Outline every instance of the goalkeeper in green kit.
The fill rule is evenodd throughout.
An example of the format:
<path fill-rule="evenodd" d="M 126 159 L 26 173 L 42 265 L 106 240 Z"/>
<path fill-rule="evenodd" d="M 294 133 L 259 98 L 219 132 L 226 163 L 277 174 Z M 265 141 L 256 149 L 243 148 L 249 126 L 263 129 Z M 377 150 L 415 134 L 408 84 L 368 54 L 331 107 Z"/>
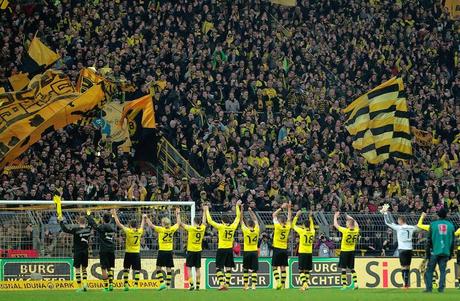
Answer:
<path fill-rule="evenodd" d="M 439 265 L 440 274 L 440 278 L 438 292 L 444 292 L 446 280 L 446 268 L 448 260 L 453 256 L 454 248 L 454 235 L 455 229 L 452 223 L 446 220 L 447 210 L 443 208 L 438 211 L 439 219 L 431 223 L 429 233 L 427 245 L 426 255 L 429 260 L 425 277 L 426 290 L 423 292 L 432 293 L 432 281 L 433 275 L 436 265 Z"/>

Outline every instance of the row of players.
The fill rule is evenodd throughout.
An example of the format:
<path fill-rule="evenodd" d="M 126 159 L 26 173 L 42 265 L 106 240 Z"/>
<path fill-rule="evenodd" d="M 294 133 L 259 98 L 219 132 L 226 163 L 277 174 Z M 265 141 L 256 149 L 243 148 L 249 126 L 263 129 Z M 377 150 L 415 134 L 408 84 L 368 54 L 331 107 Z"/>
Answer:
<path fill-rule="evenodd" d="M 203 217 L 194 219 L 194 225 L 187 225 L 181 221 L 179 208 L 176 209 L 176 224 L 172 225 L 170 218 L 163 218 L 160 226 L 155 225 L 144 213 L 140 226 L 136 220 L 131 220 L 126 226 L 121 223 L 115 209 L 103 216 L 102 223 L 97 224 L 89 213 L 86 218 L 80 217 L 78 227 L 69 227 L 61 221 L 63 231 L 74 235 L 74 264 L 76 279 L 81 291 L 87 291 L 88 242 L 93 228 L 98 232 L 100 248 L 99 254 L 105 291 L 112 291 L 115 260 L 115 248 L 114 235 L 116 230 L 112 223 L 112 218 L 125 234 L 125 255 L 123 265 L 124 290 L 129 290 L 128 278 L 130 269 L 134 270 L 134 287 L 138 286 L 141 267 L 140 244 L 145 224 L 151 227 L 158 235 L 159 250 L 156 264 L 158 269 L 166 272 L 166 279 L 163 278 L 163 273 L 157 273 L 160 283 L 160 290 L 168 288 L 171 282 L 171 270 L 174 266 L 173 255 L 173 235 L 181 227 L 188 232 L 187 245 L 186 267 L 190 269 L 195 268 L 196 281 L 190 275 L 190 290 L 200 290 L 202 242 L 208 223 L 218 231 L 218 248 L 216 254 L 216 266 L 219 290 L 228 290 L 231 277 L 231 270 L 235 265 L 233 255 L 234 234 L 240 223 L 244 238 L 243 251 L 244 289 L 249 289 L 250 279 L 252 289 L 256 289 L 258 265 L 258 245 L 260 230 L 257 218 L 250 208 L 248 209 L 251 219 L 244 221 L 242 204 L 239 200 L 236 205 L 236 217 L 233 221 L 226 215 L 222 215 L 222 223 L 215 222 L 210 215 L 208 206 L 203 208 Z M 307 290 L 311 271 L 313 267 L 313 249 L 315 230 L 312 213 L 300 225 L 298 223 L 303 211 L 298 211 L 292 220 L 291 203 L 284 203 L 281 208 L 273 212 L 274 231 L 273 236 L 273 252 L 272 263 L 277 290 L 285 287 L 288 262 L 288 241 L 291 228 L 299 235 L 299 263 L 301 290 Z M 342 290 L 358 288 L 357 275 L 354 268 L 356 244 L 358 240 L 360 231 L 357 221 L 346 214 L 346 227 L 339 226 L 338 219 L 341 213 L 337 212 L 334 216 L 334 227 L 342 233 L 339 264 L 341 271 Z M 405 289 L 409 287 L 409 273 L 412 256 L 412 236 L 417 227 L 407 225 L 403 217 L 398 218 L 398 225 L 392 221 L 388 212 L 384 210 L 386 224 L 397 232 L 399 253 Z M 420 220 L 419 227 L 424 230 L 429 230 L 428 225 L 422 225 Z M 351 273 L 352 281 L 348 286 L 347 272 Z M 460 246 L 457 255 L 457 260 L 460 265 Z M 287 209 L 287 215 L 280 212 Z M 460 236 L 460 228 L 455 234 Z"/>

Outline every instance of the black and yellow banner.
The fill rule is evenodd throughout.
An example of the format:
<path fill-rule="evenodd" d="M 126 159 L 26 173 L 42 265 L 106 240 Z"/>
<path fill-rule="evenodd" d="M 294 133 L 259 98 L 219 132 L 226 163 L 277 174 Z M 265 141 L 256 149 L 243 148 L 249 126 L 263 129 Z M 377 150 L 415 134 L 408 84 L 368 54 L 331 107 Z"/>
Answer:
<path fill-rule="evenodd" d="M 62 72 L 50 69 L 44 73 L 33 78 L 26 89 L 22 91 L 5 93 L 0 94 L 0 138 L 8 127 L 14 126 L 15 122 L 22 120 L 34 114 L 48 105 L 58 100 L 70 100 L 78 96 L 69 78 Z M 3 138 L 1 141 L 5 141 Z"/>
<path fill-rule="evenodd" d="M 81 93 L 85 92 L 86 91 L 94 85 L 103 81 L 104 79 L 103 77 L 99 75 L 95 72 L 94 68 L 85 68 L 80 71 L 80 73 L 79 78 L 78 78 L 76 86 L 76 90 Z"/>
<path fill-rule="evenodd" d="M 45 106 L 38 111 L 26 117 L 16 119 L 13 126 L 7 127 L 0 135 L 0 169 L 23 153 L 32 145 L 48 133 L 55 131 L 86 117 L 86 114 L 99 107 L 105 96 L 103 89 L 101 85 L 95 85 L 86 92 L 75 98 L 65 97 L 54 101 Z"/>
<path fill-rule="evenodd" d="M 130 116 L 138 115 L 137 114 L 142 111 L 142 127 L 147 128 L 156 128 L 155 114 L 154 109 L 153 103 L 153 99 L 151 95 L 145 95 L 145 96 L 129 102 L 125 104 L 120 121 L 120 123 L 123 123 L 125 118 L 129 120 L 134 119 Z"/>
<path fill-rule="evenodd" d="M 401 78 L 393 78 L 382 84 L 356 99 L 343 111 L 347 116 L 346 127 L 348 131 L 353 137 L 353 147 L 360 152 L 363 157 L 371 164 L 377 164 L 391 157 L 402 159 L 410 159 L 412 152 L 411 138 L 408 111 L 404 91 L 404 85 Z"/>
<path fill-rule="evenodd" d="M 125 104 L 120 120 L 120 126 L 122 126 L 126 118 L 128 122 L 128 128 L 131 142 L 135 151 L 134 159 L 137 161 L 141 161 L 154 162 L 156 159 L 157 147 L 156 147 L 158 138 L 156 135 L 154 128 L 156 128 L 155 115 L 152 96 L 150 94 L 142 97 Z"/>

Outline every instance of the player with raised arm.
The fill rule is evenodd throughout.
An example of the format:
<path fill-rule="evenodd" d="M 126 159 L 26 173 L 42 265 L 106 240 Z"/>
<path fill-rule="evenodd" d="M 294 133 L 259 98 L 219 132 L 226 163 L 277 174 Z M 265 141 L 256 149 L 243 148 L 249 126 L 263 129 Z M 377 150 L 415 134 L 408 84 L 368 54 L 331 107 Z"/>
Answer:
<path fill-rule="evenodd" d="M 218 231 L 218 248 L 216 254 L 216 272 L 219 284 L 219 290 L 227 290 L 230 284 L 231 276 L 231 268 L 235 267 L 233 252 L 234 235 L 240 221 L 240 217 L 241 211 L 240 207 L 242 203 L 240 199 L 236 204 L 236 216 L 233 223 L 228 215 L 223 215 L 221 218 L 223 223 L 216 223 L 211 216 L 208 207 L 205 207 L 205 212 L 208 223 Z"/>
<path fill-rule="evenodd" d="M 125 235 L 125 253 L 123 265 L 124 271 L 123 269 L 124 290 L 127 291 L 129 290 L 129 285 L 128 281 L 130 268 L 134 273 L 134 288 L 138 288 L 139 282 L 139 276 L 141 268 L 141 263 L 140 248 L 141 238 L 144 232 L 144 227 L 147 215 L 143 214 L 141 224 L 138 228 L 138 223 L 136 219 L 130 220 L 128 227 L 124 226 L 120 221 L 118 217 L 116 209 L 112 209 L 112 214 L 114 218 L 116 225 L 121 228 Z"/>
<path fill-rule="evenodd" d="M 173 255 L 173 240 L 174 234 L 179 228 L 181 222 L 180 217 L 180 209 L 176 207 L 176 224 L 171 226 L 171 221 L 169 218 L 165 217 L 161 219 L 161 226 L 157 226 L 152 223 L 150 219 L 147 219 L 147 223 L 154 231 L 158 233 L 158 240 L 159 248 L 156 265 L 159 270 L 163 271 L 164 267 L 166 270 L 166 284 L 162 273 L 157 273 L 157 276 L 160 281 L 160 285 L 159 290 L 163 290 L 171 286 L 172 273 L 171 270 L 174 266 Z"/>
<path fill-rule="evenodd" d="M 360 231 L 357 221 L 347 214 L 346 217 L 346 227 L 341 227 L 338 222 L 338 218 L 341 212 L 336 212 L 334 215 L 334 226 L 342 235 L 341 244 L 341 248 L 339 262 L 339 266 L 341 269 L 341 274 L 342 286 L 341 290 L 345 290 L 349 288 L 354 289 L 358 289 L 357 276 L 356 272 L 354 268 L 355 262 L 355 254 L 356 244 L 358 240 Z M 350 271 L 352 276 L 352 284 L 349 286 L 347 286 L 347 271 Z"/>
<path fill-rule="evenodd" d="M 104 214 L 102 219 L 103 223 L 99 225 L 93 219 L 90 212 L 88 210 L 87 217 L 89 225 L 98 232 L 98 242 L 100 246 L 99 253 L 100 262 L 104 284 L 104 292 L 113 291 L 113 285 L 115 261 L 115 244 L 114 237 L 116 230 L 114 226 L 111 222 L 112 218 L 111 214 L 108 213 Z"/>
<path fill-rule="evenodd" d="M 388 206 L 386 203 L 381 211 L 383 213 L 384 217 L 385 224 L 392 229 L 397 233 L 399 257 L 404 284 L 404 288 L 407 289 L 410 287 L 410 267 L 412 259 L 413 253 L 412 254 L 413 246 L 412 241 L 413 237 L 413 233 L 417 230 L 417 226 L 407 225 L 406 220 L 403 216 L 398 216 L 398 224 L 395 224 L 388 211 Z"/>
<path fill-rule="evenodd" d="M 196 217 L 194 219 L 194 225 L 188 225 L 183 223 L 179 221 L 180 226 L 188 232 L 187 243 L 186 267 L 189 271 L 189 290 L 200 290 L 201 270 L 201 259 L 202 247 L 203 239 L 205 235 L 206 225 L 206 217 L 204 212 L 206 207 L 203 207 L 203 211 L 202 218 Z M 194 281 L 192 273 L 192 268 L 195 268 L 196 283 Z"/>
<path fill-rule="evenodd" d="M 87 275 L 88 259 L 89 239 L 91 235 L 91 228 L 87 226 L 86 219 L 82 216 L 77 218 L 78 224 L 79 225 L 70 227 L 64 223 L 62 217 L 59 219 L 61 228 L 63 232 L 73 235 L 73 255 L 74 253 L 73 266 L 74 266 L 77 284 L 79 288 L 77 292 L 83 292 L 87 291 L 88 287 L 87 282 Z"/>
<path fill-rule="evenodd" d="M 256 289 L 257 280 L 258 262 L 258 243 L 260 231 L 259 223 L 255 214 L 251 208 L 247 208 L 250 216 L 252 218 L 245 223 L 244 220 L 243 207 L 241 213 L 241 227 L 243 234 L 244 247 L 243 251 L 243 264 L 244 289 L 247 290 L 249 289 L 249 272 L 251 272 L 251 285 L 253 290 Z"/>
<path fill-rule="evenodd" d="M 294 231 L 298 233 L 299 237 L 299 250 L 298 260 L 300 275 L 300 280 L 302 284 L 301 289 L 304 291 L 308 289 L 308 283 L 310 276 L 310 272 L 313 268 L 313 246 L 315 234 L 315 231 L 312 212 L 310 211 L 308 220 L 305 220 L 304 224 L 300 226 L 297 225 L 298 220 L 302 213 L 300 209 L 296 214 L 293 220 L 292 225 Z"/>
<path fill-rule="evenodd" d="M 273 247 L 272 264 L 274 271 L 274 277 L 277 283 L 276 289 L 280 290 L 285 288 L 286 278 L 286 268 L 288 265 L 288 241 L 291 228 L 291 202 L 284 204 L 272 214 L 274 226 L 273 243 Z M 279 214 L 282 210 L 287 208 L 288 211 L 287 218 L 284 214 L 280 215 Z M 280 277 L 280 271 L 281 269 L 281 280 Z"/>
<path fill-rule="evenodd" d="M 417 226 L 418 228 L 427 232 L 431 231 L 430 230 L 430 225 L 428 224 L 424 224 L 423 222 L 426 216 L 426 213 L 424 212 L 423 211 L 418 221 Z M 436 270 L 433 273 L 432 287 L 435 288 L 439 287 L 438 286 L 438 278 L 439 276 Z M 428 261 L 426 258 L 422 263 L 421 266 L 421 270 L 426 272 L 427 265 Z"/>

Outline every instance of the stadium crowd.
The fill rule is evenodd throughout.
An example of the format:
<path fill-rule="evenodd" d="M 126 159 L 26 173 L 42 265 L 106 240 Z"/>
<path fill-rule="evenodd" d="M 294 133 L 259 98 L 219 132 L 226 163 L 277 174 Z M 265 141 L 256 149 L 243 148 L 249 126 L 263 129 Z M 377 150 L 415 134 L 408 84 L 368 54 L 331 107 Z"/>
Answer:
<path fill-rule="evenodd" d="M 300 1 L 295 9 L 272 5 L 267 1 L 215 1 L 211 0 L 177 1 L 86 1 L 62 0 L 27 5 L 11 4 L 13 12 L 0 14 L 1 29 L 0 84 L 6 86 L 7 77 L 17 72 L 25 49 L 22 42 L 36 34 L 50 47 L 58 50 L 62 57 L 56 66 L 75 80 L 83 66 L 111 67 L 112 76 L 134 82 L 145 93 L 154 93 L 158 132 L 174 145 L 202 175 L 202 179 L 184 179 L 175 175 L 151 175 L 136 168 L 131 154 L 111 146 L 111 141 L 104 141 L 97 126 L 73 126 L 48 134 L 20 158 L 30 169 L 1 174 L 0 199 L 50 199 L 57 188 L 62 186 L 64 199 L 128 200 L 194 200 L 200 203 L 210 202 L 214 210 L 230 210 L 239 198 L 256 210 L 273 210 L 286 200 L 291 200 L 296 208 L 303 207 L 318 211 L 337 211 L 376 212 L 383 202 L 390 202 L 394 212 L 412 212 L 433 211 L 442 206 L 458 212 L 460 196 L 460 77 L 458 61 L 460 35 L 458 23 L 452 22 L 438 1 L 339 0 L 335 1 Z M 433 135 L 429 145 L 414 144 L 414 158 L 408 162 L 388 161 L 378 166 L 367 165 L 351 145 L 352 140 L 343 125 L 346 117 L 339 111 L 361 94 L 395 75 L 402 76 L 405 83 L 412 125 Z"/>

